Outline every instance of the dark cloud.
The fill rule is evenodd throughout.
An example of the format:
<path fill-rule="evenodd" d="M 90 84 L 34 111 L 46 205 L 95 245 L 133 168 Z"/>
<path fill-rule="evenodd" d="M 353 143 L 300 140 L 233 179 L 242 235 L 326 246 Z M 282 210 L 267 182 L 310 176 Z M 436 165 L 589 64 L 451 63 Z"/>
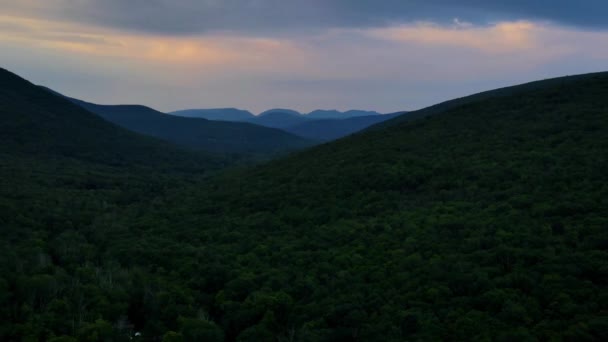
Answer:
<path fill-rule="evenodd" d="M 18 8 L 24 11 L 38 10 L 40 16 L 51 16 L 60 19 L 146 32 L 172 34 L 192 34 L 213 31 L 263 32 L 276 32 L 337 27 L 369 27 L 416 21 L 433 21 L 446 24 L 456 18 L 478 24 L 484 24 L 499 20 L 511 20 L 532 19 L 552 21 L 560 24 L 597 29 L 608 29 L 608 21 L 605 15 L 608 11 L 608 1 L 604 0 L 502 0 L 498 1 L 486 0 L 279 0 L 74 0 L 46 0 L 43 5 L 32 5 L 40 1 L 21 1 L 28 5 L 14 4 L 14 0 L 0 0 L 5 9 Z"/>

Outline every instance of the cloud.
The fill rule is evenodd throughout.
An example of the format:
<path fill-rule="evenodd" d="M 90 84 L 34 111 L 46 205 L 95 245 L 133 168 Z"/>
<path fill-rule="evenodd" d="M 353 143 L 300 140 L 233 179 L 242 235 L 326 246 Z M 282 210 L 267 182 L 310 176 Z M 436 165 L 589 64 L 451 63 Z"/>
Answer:
<path fill-rule="evenodd" d="M 37 41 L 42 43 L 47 42 L 51 44 L 58 44 L 63 43 L 67 44 L 88 45 L 102 46 L 103 45 L 115 45 L 116 42 L 109 41 L 99 34 L 93 33 L 88 33 L 89 29 L 73 25 L 34 19 L 22 18 L 17 18 L 5 16 L 0 16 L 0 36 L 3 40 L 10 41 Z"/>
<path fill-rule="evenodd" d="M 504 22 L 484 27 L 476 27 L 469 23 L 464 23 L 455 18 L 455 24 L 450 27 L 444 27 L 431 23 L 422 23 L 370 30 L 369 32 L 373 37 L 407 43 L 412 43 L 420 45 L 432 45 L 451 46 L 459 48 L 469 48 L 479 50 L 491 54 L 502 54 L 523 51 L 534 48 L 539 44 L 538 35 L 544 28 L 534 23 L 522 21 L 514 22 Z"/>
<path fill-rule="evenodd" d="M 572 1 L 568 0 L 539 1 L 517 0 L 506 1 L 500 0 L 382 0 L 311 0 L 305 1 L 285 0 L 69 0 L 0 0 L 4 14 L 76 22 L 84 24 L 158 34 L 185 35 L 223 31 L 238 32 L 242 34 L 254 32 L 280 34 L 305 30 L 322 30 L 330 28 L 374 28 L 423 21 L 447 23 L 456 18 L 479 25 L 485 25 L 500 21 L 549 21 L 559 24 L 598 29 L 607 29 L 608 25 L 605 15 L 608 11 L 608 2 L 601 0 Z"/>
<path fill-rule="evenodd" d="M 0 19 L 0 64 L 37 82 L 73 96 L 102 103 L 144 103 L 165 111 L 190 107 L 241 107 L 259 111 L 272 107 L 292 107 L 306 111 L 318 108 L 349 109 L 355 107 L 389 112 L 422 107 L 443 100 L 493 88 L 541 78 L 608 69 L 608 32 L 584 28 L 573 28 L 538 20 L 501 20 L 480 24 L 465 17 L 453 16 L 443 23 L 419 20 L 365 27 L 339 27 L 292 32 L 236 31 L 216 31 L 185 35 L 124 30 L 115 26 L 53 19 L 54 15 L 40 17 L 3 14 Z M 47 2 L 24 1 L 19 4 L 42 8 Z M 208 6 L 225 6 L 223 1 L 208 1 Z M 267 3 L 251 0 L 252 8 Z M 166 3 L 160 0 L 150 0 L 151 5 Z M 84 5 L 84 0 L 72 2 Z M 48 0 L 57 3 L 63 0 Z"/>
<path fill-rule="evenodd" d="M 281 55 L 292 55 L 292 61 L 297 61 L 304 51 L 295 51 L 295 47 L 289 41 L 262 37 L 241 37 L 232 35 L 222 35 L 187 37 L 126 33 L 115 30 L 61 22 L 0 16 L 0 27 L 4 28 L 0 34 L 0 39 L 37 47 L 53 49 L 71 54 L 78 54 L 117 60 L 136 60 L 142 63 L 173 65 L 178 68 L 230 66 L 234 68 L 239 65 L 247 66 L 248 69 L 277 67 L 285 63 L 269 62 Z"/>

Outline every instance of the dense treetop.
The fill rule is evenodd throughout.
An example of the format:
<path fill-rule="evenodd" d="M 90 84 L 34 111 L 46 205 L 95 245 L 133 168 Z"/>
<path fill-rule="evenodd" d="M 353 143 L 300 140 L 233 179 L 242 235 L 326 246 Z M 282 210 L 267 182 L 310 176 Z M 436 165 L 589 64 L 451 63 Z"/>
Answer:
<path fill-rule="evenodd" d="M 139 331 L 141 340 L 270 341 L 567 340 L 607 340 L 608 327 L 608 175 L 608 73 L 547 81 L 461 99 L 398 118 L 367 131 L 265 164 L 224 172 L 209 179 L 181 172 L 124 172 L 117 166 L 98 167 L 81 158 L 60 166 L 52 161 L 34 158 L 17 163 L 4 158 L 0 170 L 0 223 L 3 228 L 0 252 L 0 337 L 5 340 L 22 338 L 68 340 L 127 340 Z M 10 148 L 2 151 L 13 159 Z"/>

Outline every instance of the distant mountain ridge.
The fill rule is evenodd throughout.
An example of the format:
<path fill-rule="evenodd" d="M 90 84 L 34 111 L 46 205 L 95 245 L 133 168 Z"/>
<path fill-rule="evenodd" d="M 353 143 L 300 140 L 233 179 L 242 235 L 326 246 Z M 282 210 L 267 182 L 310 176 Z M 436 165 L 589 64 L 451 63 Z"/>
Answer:
<path fill-rule="evenodd" d="M 202 118 L 210 120 L 223 121 L 235 121 L 237 122 L 250 120 L 256 118 L 252 113 L 248 111 L 235 108 L 217 108 L 215 109 L 194 109 L 174 111 L 168 114 L 179 116 L 194 118 Z"/>
<path fill-rule="evenodd" d="M 262 113 L 251 120 L 249 122 L 268 127 L 284 129 L 289 127 L 309 120 L 304 116 L 298 113 L 294 113 L 293 111 L 287 111 L 271 110 Z"/>
<path fill-rule="evenodd" d="M 362 116 L 356 116 L 344 119 L 327 119 L 311 120 L 304 122 L 285 128 L 285 130 L 296 135 L 307 138 L 319 141 L 329 141 L 338 139 L 363 130 L 371 126 L 397 117 L 406 113 L 404 112 L 390 114 Z"/>
<path fill-rule="evenodd" d="M 281 129 L 302 137 L 319 141 L 327 141 L 337 139 L 368 127 L 372 125 L 394 117 L 383 115 L 375 111 L 355 110 L 350 110 L 343 112 L 336 110 L 323 110 L 319 109 L 305 114 L 290 109 L 276 108 L 267 110 L 255 116 L 251 112 L 232 108 L 224 109 L 204 109 L 182 110 L 168 113 L 179 116 L 204 118 L 212 120 L 217 120 L 239 122 L 247 122 L 267 127 Z"/>
<path fill-rule="evenodd" d="M 269 154 L 280 153 L 300 149 L 313 145 L 313 142 L 287 132 L 244 122 L 213 121 L 201 118 L 192 118 L 169 115 L 141 105 L 101 105 L 67 97 L 70 101 L 93 113 L 98 115 L 107 120 L 120 126 L 139 133 L 152 136 L 183 146 L 218 153 L 251 154 Z"/>
<path fill-rule="evenodd" d="M 257 115 L 258 118 L 279 113 L 282 114 L 294 116 L 300 116 L 303 114 L 299 112 L 291 109 L 278 108 L 274 108 L 264 111 Z"/>
<path fill-rule="evenodd" d="M 307 118 L 322 119 L 346 119 L 356 117 L 369 116 L 382 115 L 381 113 L 374 111 L 354 110 L 350 110 L 343 112 L 336 110 L 315 110 L 305 115 Z"/>
<path fill-rule="evenodd" d="M 244 121 L 255 120 L 270 114 L 275 115 L 279 114 L 283 115 L 296 116 L 311 119 L 345 119 L 355 117 L 378 115 L 383 115 L 377 111 L 355 110 L 349 110 L 345 111 L 316 109 L 308 113 L 301 113 L 292 109 L 276 108 L 267 110 L 255 115 L 252 112 L 235 108 L 211 108 L 209 109 L 189 109 L 173 111 L 168 113 L 169 114 L 178 116 L 203 118 L 211 120 L 228 121 Z"/>

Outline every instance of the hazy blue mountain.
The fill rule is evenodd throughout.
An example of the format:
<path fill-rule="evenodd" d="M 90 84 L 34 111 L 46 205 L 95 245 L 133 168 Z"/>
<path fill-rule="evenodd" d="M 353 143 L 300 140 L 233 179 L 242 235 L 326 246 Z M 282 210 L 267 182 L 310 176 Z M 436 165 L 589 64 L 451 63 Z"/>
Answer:
<path fill-rule="evenodd" d="M 364 116 L 377 115 L 381 115 L 383 114 L 375 111 L 357 110 L 349 110 L 343 113 L 345 116 L 354 117 Z"/>
<path fill-rule="evenodd" d="M 316 110 L 306 114 L 302 114 L 294 110 L 279 108 L 266 110 L 258 115 L 254 115 L 249 111 L 232 108 L 220 108 L 218 109 L 195 109 L 175 111 L 168 114 L 184 117 L 191 117 L 222 121 L 247 122 L 266 127 L 282 129 L 291 132 L 298 132 L 297 135 L 305 137 L 312 137 L 321 141 L 333 140 L 365 128 L 376 123 L 384 121 L 388 117 L 381 117 L 380 113 L 374 111 L 352 110 L 343 112 L 335 110 Z M 353 118 L 365 118 L 360 120 L 348 121 L 341 121 Z"/>
<path fill-rule="evenodd" d="M 223 121 L 234 121 L 241 122 L 250 120 L 256 117 L 250 112 L 246 110 L 242 110 L 234 108 L 217 108 L 215 109 L 195 109 L 181 110 L 168 113 L 168 114 L 185 117 L 198 118 L 202 118 L 210 120 Z"/>
<path fill-rule="evenodd" d="M 148 107 L 139 105 L 102 105 L 90 103 L 76 99 L 71 99 L 71 101 L 109 121 L 136 132 L 156 137 L 184 146 L 213 152 L 247 154 L 268 154 L 284 152 L 299 149 L 312 145 L 313 143 L 301 137 L 279 130 L 243 122 L 214 121 L 201 118 L 189 118 L 165 114 Z"/>
<path fill-rule="evenodd" d="M 406 112 L 392 114 L 380 115 L 361 116 L 344 119 L 312 120 L 304 122 L 285 128 L 285 130 L 296 135 L 310 139 L 320 141 L 328 141 L 338 139 L 362 130 L 370 126 L 396 117 Z"/>
<path fill-rule="evenodd" d="M 377 115 L 381 115 L 380 113 L 373 111 L 354 110 L 350 110 L 345 112 L 334 110 L 316 110 L 304 115 L 310 119 L 344 119 L 356 117 L 371 116 Z"/>
<path fill-rule="evenodd" d="M 257 117 L 261 117 L 265 116 L 269 114 L 277 114 L 275 113 L 289 114 L 293 116 L 299 116 L 303 115 L 299 112 L 294 110 L 289 109 L 277 108 L 273 108 L 275 109 L 270 109 L 263 112 L 258 115 Z"/>
<path fill-rule="evenodd" d="M 271 110 L 264 112 L 252 119 L 248 120 L 249 122 L 268 127 L 277 128 L 283 129 L 310 120 L 304 116 L 294 111 L 286 110 L 288 111 L 276 110 Z"/>

